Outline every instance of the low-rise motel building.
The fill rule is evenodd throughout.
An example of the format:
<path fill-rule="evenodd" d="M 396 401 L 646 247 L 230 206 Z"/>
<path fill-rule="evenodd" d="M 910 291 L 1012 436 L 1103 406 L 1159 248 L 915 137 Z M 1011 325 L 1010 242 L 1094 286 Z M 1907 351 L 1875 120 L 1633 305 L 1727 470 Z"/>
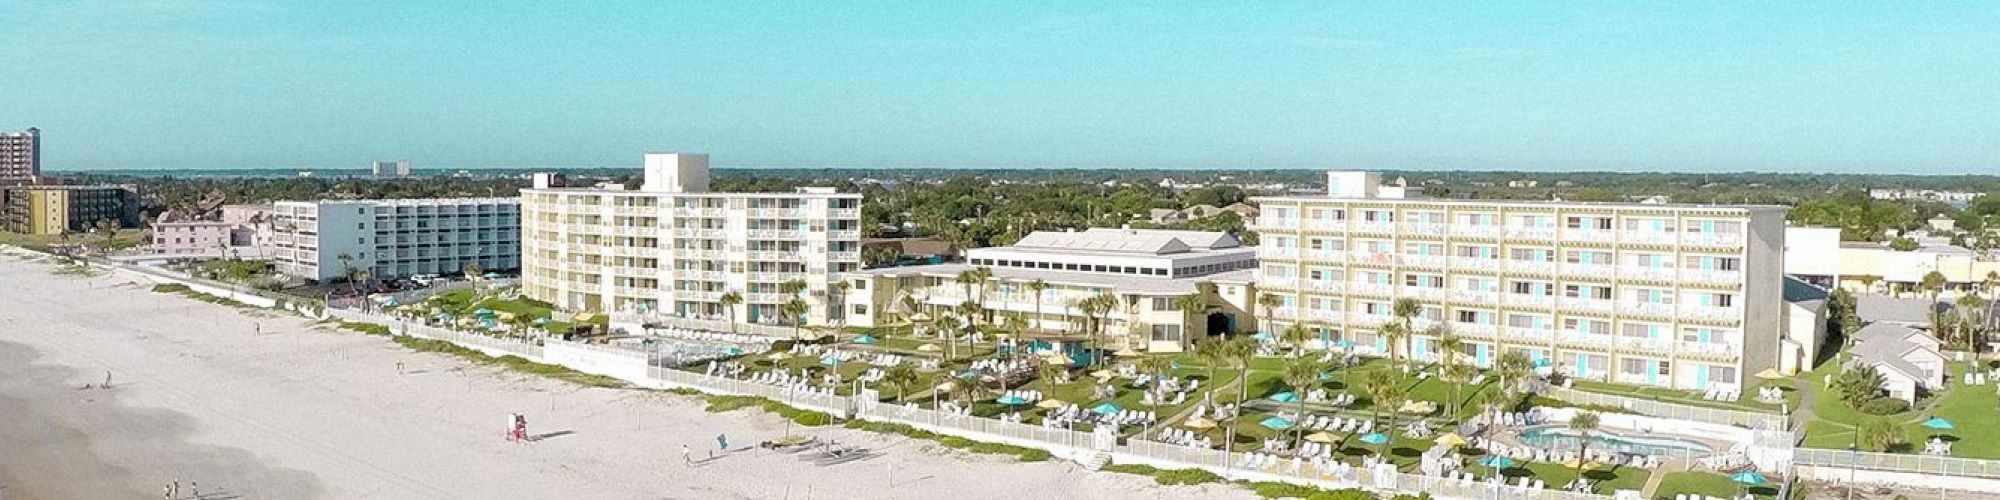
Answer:
<path fill-rule="evenodd" d="M 1270 319 L 1277 329 L 1303 323 L 1319 336 L 1353 344 L 1356 349 L 1429 360 L 1439 358 L 1439 339 L 1448 332 L 1461 340 L 1462 359 L 1488 367 L 1504 352 L 1519 351 L 1544 368 L 1585 379 L 1695 390 L 1741 390 L 1753 384 L 1753 375 L 1775 366 L 1783 333 L 1784 208 L 1775 206 L 1506 201 L 1423 198 L 1411 188 L 1383 186 L 1374 172 L 1329 172 L 1327 194 L 1257 198 L 1260 266 L 1254 281 L 1259 290 L 1279 297 Z M 1395 347 L 1381 335 L 1384 324 L 1401 321 L 1393 307 L 1402 298 L 1416 303 L 1412 334 Z"/>
<path fill-rule="evenodd" d="M 1019 334 L 1032 347 L 1081 355 L 1095 336 L 1106 350 L 1177 352 L 1199 337 L 1256 332 L 1254 317 L 1256 251 L 1229 234 L 1218 232 L 1097 228 L 1080 231 L 1035 231 L 1012 245 L 967 250 L 965 262 L 868 269 L 847 274 L 845 323 L 851 326 L 925 328 L 944 317 L 964 318 L 969 303 L 984 324 L 1001 325 L 1006 332 Z M 962 274 L 988 272 L 986 279 L 961 281 Z M 1102 326 L 1092 330 L 1090 318 L 1097 318 Z M 1092 306 L 1093 298 L 1106 305 Z"/>

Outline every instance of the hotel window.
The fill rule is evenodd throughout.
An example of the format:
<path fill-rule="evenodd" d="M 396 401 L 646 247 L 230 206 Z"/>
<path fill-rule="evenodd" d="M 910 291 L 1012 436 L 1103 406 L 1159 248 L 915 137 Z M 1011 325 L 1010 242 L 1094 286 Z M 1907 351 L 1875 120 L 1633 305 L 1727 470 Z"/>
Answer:
<path fill-rule="evenodd" d="M 1345 210 L 1332 209 L 1313 209 L 1311 212 L 1311 219 L 1325 221 L 1339 221 L 1347 219 Z"/>
<path fill-rule="evenodd" d="M 1570 216 L 1565 218 L 1565 228 L 1573 230 L 1608 230 L 1612 229 L 1612 219 L 1607 217 Z"/>
<path fill-rule="evenodd" d="M 1152 325 L 1151 330 L 1151 340 L 1158 342 L 1179 342 L 1182 337 L 1182 325 Z"/>
<path fill-rule="evenodd" d="M 1739 221 L 1707 220 L 1689 220 L 1686 229 L 1686 233 L 1697 234 L 1742 234 L 1744 229 L 1743 223 Z"/>
<path fill-rule="evenodd" d="M 1659 339 L 1665 337 L 1662 333 L 1663 329 L 1659 324 L 1628 322 L 1623 324 L 1622 331 L 1622 336 L 1630 338 L 1653 339 Z"/>
<path fill-rule="evenodd" d="M 1498 247 L 1487 245 L 1461 245 L 1456 247 L 1456 255 L 1460 257 L 1483 259 L 1495 259 L 1498 255 Z"/>
<path fill-rule="evenodd" d="M 1508 327 L 1538 330 L 1546 330 L 1551 323 L 1547 316 L 1538 315 L 1516 314 L 1507 315 Z"/>
<path fill-rule="evenodd" d="M 1602 286 L 1578 285 L 1573 284 L 1564 286 L 1564 291 L 1565 297 L 1574 298 L 1605 300 L 1611 299 L 1612 295 L 1610 287 Z"/>
<path fill-rule="evenodd" d="M 1550 228 L 1554 226 L 1554 220 L 1552 216 L 1542 215 L 1516 215 L 1511 217 L 1513 225 L 1522 227 L 1537 228 Z"/>
<path fill-rule="evenodd" d="M 1362 302 L 1360 305 L 1363 313 L 1370 315 L 1386 316 L 1390 314 L 1389 304 L 1378 302 Z"/>
<path fill-rule="evenodd" d="M 1669 257 L 1663 254 L 1647 253 L 1632 253 L 1627 255 L 1629 263 L 1635 266 L 1655 269 L 1669 267 Z"/>
<path fill-rule="evenodd" d="M 1611 326 L 1609 322 L 1600 320 L 1591 320 L 1571 318 L 1567 318 L 1563 320 L 1564 330 L 1577 333 L 1597 335 L 1609 335 L 1611 332 Z"/>
<path fill-rule="evenodd" d="M 1573 250 L 1566 253 L 1566 262 L 1573 264 L 1587 264 L 1608 265 L 1612 263 L 1612 253 L 1605 251 Z"/>
<path fill-rule="evenodd" d="M 1445 245 L 1441 244 L 1427 243 L 1408 243 L 1404 245 L 1405 253 L 1409 255 L 1430 256 L 1440 256 L 1445 255 Z"/>
<path fill-rule="evenodd" d="M 1511 288 L 1513 294 L 1537 296 L 1549 296 L 1553 295 L 1553 286 L 1545 282 L 1521 281 L 1512 281 Z"/>
<path fill-rule="evenodd" d="M 1440 288 L 1444 287 L 1445 282 L 1443 276 L 1410 273 L 1404 275 L 1404 285 L 1409 287 Z"/>
<path fill-rule="evenodd" d="M 1458 224 L 1472 226 L 1492 226 L 1497 225 L 1497 214 L 1480 213 L 1478 214 L 1458 214 Z"/>
<path fill-rule="evenodd" d="M 1389 273 L 1376 271 L 1362 271 L 1359 275 L 1359 282 L 1380 285 L 1388 285 L 1392 282 L 1392 278 Z"/>
<path fill-rule="evenodd" d="M 1708 382 L 1711 384 L 1733 384 L 1737 383 L 1737 371 L 1736 367 L 1711 365 L 1706 367 L 1708 371 Z"/>
<path fill-rule="evenodd" d="M 1152 302 L 1152 309 L 1156 311 L 1168 311 L 1176 309 L 1171 298 L 1159 297 L 1151 298 Z"/>
<path fill-rule="evenodd" d="M 1626 218 L 1624 221 L 1624 228 L 1629 231 L 1646 232 L 1670 232 L 1674 230 L 1673 220 L 1669 219 L 1653 218 Z"/>
<path fill-rule="evenodd" d="M 1445 214 L 1438 212 L 1406 212 L 1406 221 L 1417 224 L 1442 224 L 1446 222 Z"/>
<path fill-rule="evenodd" d="M 1711 271 L 1737 271 L 1740 266 L 1740 259 L 1733 257 L 1703 256 L 1686 256 L 1684 261 L 1687 269 Z"/>
<path fill-rule="evenodd" d="M 1651 288 L 1627 288 L 1630 300 L 1641 303 L 1660 304 L 1664 304 L 1671 305 L 1673 295 L 1670 290 Z"/>
<path fill-rule="evenodd" d="M 1710 344 L 1730 344 L 1736 337 L 1734 330 L 1698 327 L 1696 328 L 1687 328 L 1683 330 L 1681 340 L 1687 342 Z"/>
<path fill-rule="evenodd" d="M 1393 246 L 1392 242 L 1383 240 L 1361 240 L 1360 242 L 1363 252 L 1367 253 L 1382 254 L 1393 253 Z"/>
<path fill-rule="evenodd" d="M 1462 323 L 1485 325 L 1493 324 L 1493 313 L 1489 311 L 1471 310 L 1456 310 L 1457 322 Z"/>
<path fill-rule="evenodd" d="M 1711 307 L 1734 307 L 1734 295 L 1727 293 L 1699 292 L 1689 292 L 1689 303 L 1700 306 Z"/>
<path fill-rule="evenodd" d="M 1345 249 L 1344 240 L 1332 239 L 1314 238 L 1309 241 L 1310 249 L 1316 251 L 1339 251 Z"/>
<path fill-rule="evenodd" d="M 1514 248 L 1509 250 L 1509 255 L 1512 260 L 1535 262 L 1554 262 L 1554 251 L 1547 249 L 1523 248 Z"/>
<path fill-rule="evenodd" d="M 1371 222 L 1394 222 L 1394 212 L 1383 210 L 1362 210 L 1363 220 Z"/>

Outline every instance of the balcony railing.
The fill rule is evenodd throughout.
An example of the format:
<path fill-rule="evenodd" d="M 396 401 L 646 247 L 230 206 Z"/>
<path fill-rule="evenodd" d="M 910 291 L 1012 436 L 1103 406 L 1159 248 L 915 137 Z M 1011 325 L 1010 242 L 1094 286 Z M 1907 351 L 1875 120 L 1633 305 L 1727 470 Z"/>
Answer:
<path fill-rule="evenodd" d="M 1295 289 L 1299 288 L 1299 279 L 1295 276 L 1276 277 L 1266 275 L 1264 276 L 1259 276 L 1257 280 L 1259 286 L 1262 287 L 1278 289 Z"/>
<path fill-rule="evenodd" d="M 751 218 L 773 219 L 774 218 L 801 218 L 805 216 L 804 210 L 799 208 L 752 208 L 746 210 L 746 214 Z"/>
<path fill-rule="evenodd" d="M 1444 267 L 1448 261 L 1447 257 L 1439 255 L 1421 255 L 1405 254 L 1400 256 L 1400 261 L 1403 265 L 1436 268 Z"/>
<path fill-rule="evenodd" d="M 1671 304 L 1649 302 L 1629 301 L 1620 305 L 1620 311 L 1626 314 L 1657 317 L 1673 317 L 1676 313 L 1675 307 Z"/>
<path fill-rule="evenodd" d="M 1454 322 L 1451 328 L 1453 332 L 1461 335 L 1479 337 L 1490 337 L 1495 335 L 1498 331 L 1498 326 L 1493 324 L 1481 323 L 1474 323 Z"/>
<path fill-rule="evenodd" d="M 1563 344 L 1601 349 L 1610 349 L 1615 345 L 1614 338 L 1607 334 L 1590 334 L 1572 331 L 1562 331 L 1559 336 L 1559 341 Z"/>
<path fill-rule="evenodd" d="M 1419 287 L 1405 286 L 1401 288 L 1401 296 L 1422 300 L 1440 302 L 1447 300 L 1451 297 L 1451 292 L 1449 289 L 1440 287 Z"/>
<path fill-rule="evenodd" d="M 1551 226 L 1508 226 L 1505 231 L 1508 238 L 1518 239 L 1545 240 L 1553 239 L 1557 232 L 1555 228 Z"/>
<path fill-rule="evenodd" d="M 772 292 L 761 292 L 759 293 L 751 293 L 745 294 L 746 301 L 752 303 L 758 303 L 773 304 L 786 302 L 796 297 L 796 295 Z"/>
<path fill-rule="evenodd" d="M 1347 283 L 1343 281 L 1325 280 L 1304 280 L 1299 282 L 1299 288 L 1305 291 L 1324 293 L 1343 293 L 1347 291 Z"/>
<path fill-rule="evenodd" d="M 1629 265 L 1620 267 L 1621 277 L 1629 279 L 1661 280 L 1670 281 L 1676 279 L 1676 269 L 1668 267 L 1657 267 Z"/>
<path fill-rule="evenodd" d="M 613 213 L 619 215 L 656 215 L 661 213 L 660 207 L 656 206 L 614 206 Z"/>
<path fill-rule="evenodd" d="M 1600 279 L 1609 279 L 1616 275 L 1616 268 L 1610 265 L 1594 264 L 1567 263 L 1562 266 L 1563 274 L 1574 276 L 1579 276 Z"/>
<path fill-rule="evenodd" d="M 1444 223 L 1412 222 L 1399 224 L 1400 231 L 1406 235 L 1418 235 L 1441 236 L 1448 234 L 1450 226 Z"/>
<path fill-rule="evenodd" d="M 715 229 L 691 227 L 680 227 L 672 229 L 675 237 L 714 239 L 723 237 L 724 230 L 720 229 Z"/>
<path fill-rule="evenodd" d="M 675 276 L 680 279 L 696 280 L 703 281 L 720 281 L 725 278 L 725 274 L 721 271 L 705 270 L 683 269 L 674 271 Z"/>
<path fill-rule="evenodd" d="M 1351 228 L 1352 231 L 1385 233 L 1391 233 L 1395 231 L 1396 227 L 1393 222 L 1356 220 L 1352 221 Z"/>
<path fill-rule="evenodd" d="M 1317 231 L 1345 231 L 1347 228 L 1347 220 L 1331 220 L 1309 219 L 1303 221 L 1303 227 L 1308 230 Z"/>
<path fill-rule="evenodd" d="M 1508 260 L 1505 265 L 1506 270 L 1510 272 L 1544 274 L 1551 274 L 1555 271 L 1556 267 L 1555 263 L 1542 261 L 1516 260 Z"/>
<path fill-rule="evenodd" d="M 803 231 L 796 229 L 750 229 L 747 233 L 750 238 L 755 239 L 801 239 L 806 235 Z"/>
<path fill-rule="evenodd" d="M 1299 258 L 1318 261 L 1335 262 L 1344 262 L 1348 256 L 1347 252 L 1334 250 L 1305 250 L 1299 253 Z"/>
<path fill-rule="evenodd" d="M 1681 342 L 1677 344 L 1677 349 L 1680 353 L 1688 355 L 1722 358 L 1733 358 L 1740 357 L 1742 352 L 1742 346 L 1730 343 L 1702 342 Z"/>
<path fill-rule="evenodd" d="M 1453 268 L 1486 271 L 1498 271 L 1502 265 L 1502 260 L 1494 258 L 1486 258 L 1457 256 L 1451 258 L 1451 264 Z"/>
<path fill-rule="evenodd" d="M 827 217 L 830 219 L 858 219 L 860 216 L 860 210 L 856 208 L 829 208 L 827 211 Z"/>
<path fill-rule="evenodd" d="M 1680 309 L 1682 315 L 1699 319 L 1713 321 L 1736 321 L 1742 319 L 1743 313 L 1741 308 L 1733 307 L 1717 307 L 1689 305 L 1683 304 Z"/>
<path fill-rule="evenodd" d="M 1260 217 L 1257 222 L 1256 226 L 1258 230 L 1297 231 L 1300 227 L 1300 219 L 1294 218 Z"/>
<path fill-rule="evenodd" d="M 613 226 L 611 229 L 611 234 L 623 236 L 656 236 L 659 232 L 659 228 L 648 226 Z"/>
<path fill-rule="evenodd" d="M 861 234 L 859 230 L 830 230 L 828 233 L 828 239 L 833 240 L 856 240 L 860 238 Z"/>
<path fill-rule="evenodd" d="M 1737 233 L 1684 233 L 1680 238 L 1680 242 L 1685 245 L 1711 246 L 1718 247 L 1738 247 L 1744 244 L 1743 234 Z"/>
<path fill-rule="evenodd" d="M 1621 237 L 1624 243 L 1666 245 L 1675 245 L 1678 241 L 1678 233 L 1667 231 L 1627 230 L 1622 232 Z"/>
<path fill-rule="evenodd" d="M 1494 305 L 1498 305 L 1499 293 L 1492 291 L 1460 290 L 1454 290 L 1451 295 L 1452 299 L 1463 302 Z"/>
<path fill-rule="evenodd" d="M 856 262 L 861 260 L 860 251 L 833 251 L 828 253 L 828 260 L 842 262 Z"/>
<path fill-rule="evenodd" d="M 1501 330 L 1503 337 L 1516 342 L 1520 342 L 1540 344 L 1546 344 L 1556 337 L 1555 333 L 1552 329 L 1508 326 Z"/>
<path fill-rule="evenodd" d="M 1257 250 L 1257 256 L 1261 259 L 1280 259 L 1287 260 L 1299 258 L 1299 250 L 1296 248 L 1265 246 L 1259 246 Z"/>
<path fill-rule="evenodd" d="M 752 282 L 781 283 L 803 277 L 801 274 L 795 273 L 771 272 L 752 272 L 748 274 L 748 281 Z"/>
<path fill-rule="evenodd" d="M 1566 310 L 1599 313 L 1608 313 L 1612 311 L 1614 307 L 1614 302 L 1609 300 L 1578 298 L 1565 298 L 1561 300 L 1561 306 Z"/>
<path fill-rule="evenodd" d="M 1349 252 L 1349 263 L 1363 264 L 1390 265 L 1396 262 L 1398 258 L 1398 254 L 1382 252 L 1372 252 L 1363 251 L 1359 252 Z"/>
<path fill-rule="evenodd" d="M 682 207 L 673 207 L 673 213 L 678 217 L 695 217 L 714 218 L 723 217 L 726 209 L 720 208 Z"/>
<path fill-rule="evenodd" d="M 1611 242 L 1616 240 L 1616 233 L 1610 230 L 1588 229 L 1565 229 L 1562 233 L 1562 240 L 1567 241 L 1594 242 Z"/>
<path fill-rule="evenodd" d="M 1494 225 L 1462 224 L 1454 224 L 1450 226 L 1450 234 L 1456 236 L 1480 238 L 1496 238 L 1504 234 L 1505 231 L 1502 226 Z"/>
<path fill-rule="evenodd" d="M 684 290 L 677 290 L 672 293 L 676 300 L 704 302 L 712 302 L 719 301 L 724 292 L 714 291 Z"/>
<path fill-rule="evenodd" d="M 1661 353 L 1668 353 L 1673 351 L 1673 342 L 1663 339 L 1636 337 L 1620 337 L 1616 343 L 1621 350 L 1636 351 L 1643 351 Z"/>
<path fill-rule="evenodd" d="M 1516 294 L 1507 294 L 1505 297 L 1505 303 L 1508 307 L 1519 308 L 1550 309 L 1554 307 L 1556 303 L 1556 299 L 1552 296 L 1540 295 Z"/>
<path fill-rule="evenodd" d="M 1385 297 L 1392 295 L 1395 287 L 1391 285 L 1385 284 L 1361 282 L 1354 282 L 1347 285 L 1349 293 Z"/>
<path fill-rule="evenodd" d="M 1687 281 L 1698 283 L 1718 285 L 1735 285 L 1743 283 L 1743 274 L 1738 271 L 1725 271 L 1690 269 L 1686 269 L 1681 272 L 1681 279 Z"/>
<path fill-rule="evenodd" d="M 799 262 L 804 261 L 803 256 L 795 252 L 785 251 L 754 250 L 747 253 L 750 260 L 765 261 L 776 261 Z"/>

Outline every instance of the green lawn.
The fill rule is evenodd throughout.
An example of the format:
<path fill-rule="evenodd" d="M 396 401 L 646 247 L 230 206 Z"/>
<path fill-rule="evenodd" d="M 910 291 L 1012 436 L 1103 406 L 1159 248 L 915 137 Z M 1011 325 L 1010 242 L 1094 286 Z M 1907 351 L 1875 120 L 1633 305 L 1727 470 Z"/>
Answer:
<path fill-rule="evenodd" d="M 104 246 L 106 239 L 90 234 L 71 234 L 66 237 L 55 235 L 31 235 L 0 230 L 0 244 L 16 246 L 41 251 L 49 251 L 52 246 L 62 243 L 83 243 L 95 248 Z M 111 241 L 110 248 L 115 249 L 126 249 L 148 244 L 150 240 L 149 233 L 141 229 L 120 229 Z"/>
<path fill-rule="evenodd" d="M 1581 391 L 1632 397 L 1643 399 L 1701 407 L 1744 411 L 1776 413 L 1785 407 L 1780 404 L 1761 402 L 1754 399 L 1754 389 L 1746 391 L 1742 399 L 1735 401 L 1715 401 L 1703 399 L 1700 392 L 1657 387 L 1584 380 L 1575 380 L 1571 388 Z M 1793 380 L 1781 380 L 1771 384 L 1785 389 L 1786 401 L 1793 406 L 1797 406 L 1798 392 L 1792 389 Z"/>
<path fill-rule="evenodd" d="M 550 317 L 559 310 L 550 304 L 522 297 L 511 299 L 503 299 L 491 293 L 476 295 L 474 290 L 463 289 L 433 295 L 420 304 L 426 307 L 437 307 L 458 317 L 469 317 L 478 309 L 483 308 L 527 318 L 541 318 Z M 552 321 L 543 327 L 551 332 L 567 332 L 575 325 L 560 321 Z M 609 317 L 605 315 L 597 315 L 588 324 L 600 326 L 608 324 Z"/>
<path fill-rule="evenodd" d="M 1675 494 L 1697 494 L 1725 498 L 1730 498 L 1746 492 L 1746 486 L 1734 482 L 1726 475 L 1714 472 L 1668 472 L 1655 495 L 1656 499 L 1673 499 Z M 1759 498 L 1773 498 L 1777 493 L 1777 485 L 1768 481 L 1765 485 L 1748 487 L 1747 492 L 1755 495 Z"/>
<path fill-rule="evenodd" d="M 1593 482 L 1593 492 L 1607 495 L 1621 489 L 1642 490 L 1653 470 L 1627 467 L 1598 467 L 1582 471 L 1582 475 Z M 1527 476 L 1543 481 L 1548 489 L 1559 489 L 1575 480 L 1579 474 L 1577 470 L 1558 463 L 1540 462 L 1526 462 L 1507 468 L 1501 469 L 1500 473 L 1510 486 L 1518 477 Z M 1475 463 L 1467 463 L 1464 469 L 1483 481 L 1492 476 L 1493 469 L 1479 466 Z"/>
<path fill-rule="evenodd" d="M 1935 433 L 1955 441 L 1953 456 L 1965 458 L 2000 458 L 2000 429 L 1982 424 L 1992 419 L 2000 400 L 1992 386 L 1966 386 L 1958 383 L 1969 366 L 1965 363 L 1948 363 L 1951 374 L 1945 392 L 1920 402 L 1917 407 L 1905 412 L 1882 416 L 1865 415 L 1830 393 L 1823 393 L 1814 406 L 1814 420 L 1806 428 L 1805 446 L 1830 449 L 1846 449 L 1854 440 L 1853 428 L 1865 420 L 1880 418 L 1898 422 L 1904 429 L 1909 450 L 1921 450 L 1924 443 Z M 1943 418 L 1957 424 L 1957 429 L 1946 431 L 1934 431 L 1919 424 L 1932 417 Z"/>

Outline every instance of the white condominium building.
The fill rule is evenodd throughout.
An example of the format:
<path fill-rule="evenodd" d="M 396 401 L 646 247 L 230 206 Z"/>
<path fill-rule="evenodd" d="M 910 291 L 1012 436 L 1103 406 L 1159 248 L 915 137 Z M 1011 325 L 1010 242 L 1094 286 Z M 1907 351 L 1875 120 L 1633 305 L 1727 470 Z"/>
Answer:
<path fill-rule="evenodd" d="M 444 198 L 432 199 L 281 201 L 275 204 L 270 215 L 274 264 L 282 273 L 323 281 L 346 276 L 350 269 L 368 270 L 374 280 L 422 274 L 458 273 L 469 263 L 486 270 L 511 270 L 519 268 L 519 201 L 511 198 Z"/>
<path fill-rule="evenodd" d="M 835 192 L 834 188 L 803 188 L 790 193 L 710 192 L 707 155 L 652 153 L 645 156 L 643 185 L 635 191 L 613 184 L 581 188 L 564 187 L 561 177 L 538 173 L 534 186 L 521 192 L 524 207 L 523 290 L 528 296 L 574 310 L 635 312 L 704 319 L 730 318 L 762 323 L 783 323 L 780 305 L 799 297 L 809 303 L 808 323 L 824 323 L 828 318 L 826 292 L 830 274 L 860 269 L 860 194 Z M 721 297 L 734 291 L 742 300 L 736 311 L 725 311 Z M 784 283 L 802 280 L 808 287 L 799 294 L 785 294 Z"/>
<path fill-rule="evenodd" d="M 1439 330 L 1448 330 L 1463 341 L 1462 359 L 1487 367 L 1503 352 L 1520 351 L 1540 365 L 1581 378 L 1699 390 L 1745 388 L 1746 378 L 1775 365 L 1782 326 L 1782 259 L 1785 208 L 1769 206 L 1497 201 L 1405 198 L 1401 190 L 1379 186 L 1379 178 L 1368 172 L 1329 172 L 1329 196 L 1260 197 L 1259 290 L 1278 296 L 1282 305 L 1272 313 L 1278 328 L 1303 322 L 1321 335 L 1353 342 L 1357 349 L 1385 354 L 1392 347 L 1377 334 L 1398 299 L 1413 299 L 1420 307 L 1413 322 L 1417 331 L 1398 352 L 1437 360 Z"/>

